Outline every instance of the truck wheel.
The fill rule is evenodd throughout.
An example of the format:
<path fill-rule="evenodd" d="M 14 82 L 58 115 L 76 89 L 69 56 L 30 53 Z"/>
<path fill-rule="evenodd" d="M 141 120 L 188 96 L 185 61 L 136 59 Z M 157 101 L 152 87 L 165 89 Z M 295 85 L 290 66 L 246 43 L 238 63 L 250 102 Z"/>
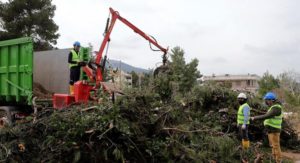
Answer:
<path fill-rule="evenodd" d="M 2 128 L 6 126 L 11 126 L 13 123 L 12 111 L 16 110 L 15 109 L 14 107 L 4 106 L 2 107 L 0 107 L 0 128 Z"/>

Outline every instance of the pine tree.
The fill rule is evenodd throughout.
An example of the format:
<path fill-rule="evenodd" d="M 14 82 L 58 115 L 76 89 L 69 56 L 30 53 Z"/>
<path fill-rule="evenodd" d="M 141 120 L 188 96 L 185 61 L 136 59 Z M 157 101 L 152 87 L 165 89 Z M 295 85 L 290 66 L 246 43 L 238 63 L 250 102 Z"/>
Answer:
<path fill-rule="evenodd" d="M 0 40 L 11 39 L 21 37 L 32 37 L 34 41 L 34 50 L 47 50 L 53 48 L 52 44 L 56 45 L 56 41 L 60 35 L 56 32 L 58 31 L 58 27 L 53 20 L 54 14 L 56 7 L 55 5 L 52 5 L 51 0 L 10 0 L 5 3 L 0 3 Z"/>
<path fill-rule="evenodd" d="M 155 85 L 154 89 L 160 96 L 163 100 L 167 100 L 171 98 L 173 96 L 183 96 L 190 91 L 191 91 L 194 86 L 196 86 L 197 82 L 197 78 L 201 77 L 200 73 L 197 69 L 198 65 L 198 61 L 197 59 L 193 59 L 190 63 L 186 63 L 184 56 L 185 53 L 184 50 L 179 47 L 176 47 L 171 50 L 171 60 L 169 64 L 169 70 L 166 72 L 159 75 L 155 78 Z"/>
<path fill-rule="evenodd" d="M 276 79 L 273 75 L 268 72 L 265 72 L 259 82 L 259 94 L 262 95 L 263 95 L 268 92 L 280 87 L 279 80 Z"/>
<path fill-rule="evenodd" d="M 179 47 L 176 47 L 171 50 L 172 54 L 171 55 L 171 68 L 173 75 L 173 81 L 178 81 L 179 87 L 179 91 L 184 94 L 186 92 L 190 91 L 193 86 L 197 83 L 197 78 L 201 77 L 200 73 L 197 69 L 198 64 L 198 60 L 197 59 L 193 59 L 190 63 L 186 63 L 185 61 L 184 54 L 185 54 L 184 50 Z"/>

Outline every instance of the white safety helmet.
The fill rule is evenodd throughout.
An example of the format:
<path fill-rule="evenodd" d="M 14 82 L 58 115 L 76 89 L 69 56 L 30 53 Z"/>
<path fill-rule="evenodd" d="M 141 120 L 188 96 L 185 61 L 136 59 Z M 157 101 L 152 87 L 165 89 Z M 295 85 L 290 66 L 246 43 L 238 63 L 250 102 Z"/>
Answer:
<path fill-rule="evenodd" d="M 241 93 L 236 97 L 238 98 L 247 99 L 247 97 L 245 93 Z"/>

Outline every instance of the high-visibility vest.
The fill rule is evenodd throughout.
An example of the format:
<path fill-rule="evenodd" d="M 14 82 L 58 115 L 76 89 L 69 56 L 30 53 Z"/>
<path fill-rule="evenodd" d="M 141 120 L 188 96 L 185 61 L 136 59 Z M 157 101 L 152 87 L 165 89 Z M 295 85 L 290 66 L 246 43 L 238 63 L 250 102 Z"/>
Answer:
<path fill-rule="evenodd" d="M 72 56 L 72 61 L 79 62 L 80 61 L 79 54 L 77 54 L 75 50 L 71 50 Z M 69 63 L 69 68 L 76 66 L 78 66 L 78 64 L 73 64 Z"/>
<path fill-rule="evenodd" d="M 244 122 L 244 117 L 245 119 L 243 112 L 244 107 L 247 107 L 245 106 L 249 107 L 249 111 L 248 114 L 249 116 L 246 124 L 250 124 L 250 119 L 249 121 L 250 117 L 250 108 L 248 104 L 246 103 L 245 103 L 239 107 L 237 115 L 237 123 L 239 124 L 243 124 Z"/>
<path fill-rule="evenodd" d="M 281 129 L 282 125 L 283 112 L 282 107 L 282 106 L 278 104 L 274 104 L 276 105 L 271 106 L 268 111 L 268 112 L 272 110 L 273 107 L 277 107 L 280 108 L 281 112 L 282 113 L 278 116 L 277 116 L 264 120 L 264 126 L 269 126 L 279 129 Z"/>

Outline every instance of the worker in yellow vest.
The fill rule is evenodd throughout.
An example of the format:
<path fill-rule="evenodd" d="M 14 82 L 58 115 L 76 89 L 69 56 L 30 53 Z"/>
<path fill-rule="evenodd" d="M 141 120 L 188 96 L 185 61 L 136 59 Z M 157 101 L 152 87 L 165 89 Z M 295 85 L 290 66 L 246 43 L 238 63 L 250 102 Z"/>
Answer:
<path fill-rule="evenodd" d="M 245 93 L 240 93 L 237 98 L 240 106 L 239 107 L 237 115 L 237 122 L 239 130 L 239 134 L 242 140 L 242 145 L 243 149 L 248 149 L 250 145 L 249 137 L 248 136 L 248 127 L 250 123 L 250 107 L 247 103 L 247 97 Z"/>
<path fill-rule="evenodd" d="M 258 116 L 252 117 L 251 118 L 252 121 L 259 120 L 264 120 L 264 125 L 268 133 L 268 137 L 269 143 L 272 149 L 272 151 L 273 159 L 278 163 L 282 161 L 282 158 L 280 144 L 280 134 L 282 126 L 283 110 L 283 109 L 280 103 L 277 99 L 276 95 L 272 92 L 268 92 L 264 97 L 264 99 L 266 104 L 269 108 L 266 114 Z"/>
<path fill-rule="evenodd" d="M 68 57 L 68 61 L 70 70 L 70 82 L 69 80 L 70 88 L 70 94 L 73 95 L 74 93 L 74 85 L 80 78 L 80 68 L 81 66 L 85 66 L 85 63 L 80 61 L 79 51 L 80 49 L 80 42 L 76 41 L 73 45 L 73 49 L 70 52 Z"/>

